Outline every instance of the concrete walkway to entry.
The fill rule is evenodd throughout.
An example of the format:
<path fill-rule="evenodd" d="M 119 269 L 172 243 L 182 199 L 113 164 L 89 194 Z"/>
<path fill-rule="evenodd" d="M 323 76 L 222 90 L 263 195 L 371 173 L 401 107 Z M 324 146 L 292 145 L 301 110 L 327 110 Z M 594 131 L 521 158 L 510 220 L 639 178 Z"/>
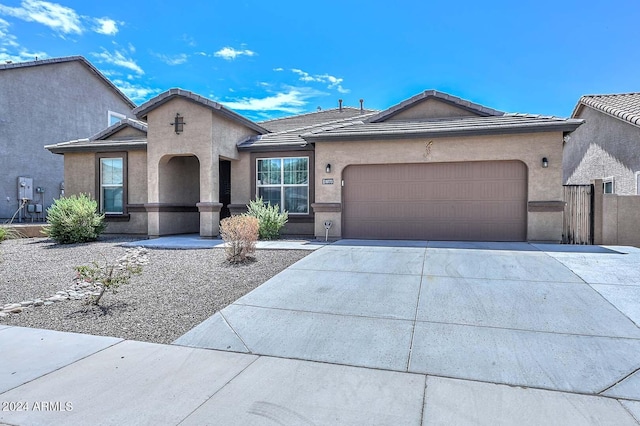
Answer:
<path fill-rule="evenodd" d="M 312 253 L 178 339 L 174 345 L 160 345 L 110 338 L 13 327 L 0 326 L 0 399 L 11 410 L 0 410 L 0 423 L 17 424 L 400 424 L 534 424 L 639 424 L 640 407 L 640 249 L 621 247 L 566 246 L 514 243 L 379 242 L 342 240 Z M 59 403 L 43 410 L 42 402 Z M 30 411 L 18 410 L 20 402 L 26 404 Z"/>
<path fill-rule="evenodd" d="M 218 238 L 202 238 L 197 234 L 179 234 L 130 242 L 121 244 L 126 247 L 141 247 L 163 249 L 201 249 L 220 248 L 224 247 L 224 241 Z M 316 240 L 294 239 L 279 239 L 281 240 L 263 241 L 258 241 L 256 245 L 256 249 L 272 249 L 295 250 L 310 250 L 312 251 L 331 243 L 322 242 Z"/>

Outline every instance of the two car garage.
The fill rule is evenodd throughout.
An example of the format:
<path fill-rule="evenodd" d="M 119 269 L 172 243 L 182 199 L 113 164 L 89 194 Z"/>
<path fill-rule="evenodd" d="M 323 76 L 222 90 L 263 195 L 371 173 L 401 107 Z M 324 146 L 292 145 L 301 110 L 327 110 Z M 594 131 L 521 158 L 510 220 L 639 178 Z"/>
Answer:
<path fill-rule="evenodd" d="M 527 237 L 527 166 L 521 161 L 479 161 L 468 162 L 404 164 L 350 165 L 343 170 L 342 212 L 343 238 L 486 241 L 525 241 Z"/>

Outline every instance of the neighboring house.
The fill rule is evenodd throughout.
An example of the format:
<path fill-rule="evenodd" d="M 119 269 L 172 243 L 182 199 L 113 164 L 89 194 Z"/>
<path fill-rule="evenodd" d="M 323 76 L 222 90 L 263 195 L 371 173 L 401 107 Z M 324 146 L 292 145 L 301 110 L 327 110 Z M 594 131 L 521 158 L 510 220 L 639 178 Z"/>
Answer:
<path fill-rule="evenodd" d="M 564 145 L 563 172 L 563 181 L 567 184 L 588 184 L 594 179 L 603 179 L 603 192 L 621 195 L 640 195 L 640 93 L 625 93 L 627 94 L 589 95 L 581 97 L 573 112 L 572 117 L 585 120 L 585 124 L 569 136 Z"/>
<path fill-rule="evenodd" d="M 135 105 L 102 74 L 83 57 L 74 56 L 19 63 L 0 64 L 0 218 L 4 220 L 13 216 L 19 207 L 21 197 L 26 196 L 32 198 L 20 213 L 23 218 L 44 218 L 44 213 L 54 199 L 59 197 L 64 189 L 63 159 L 47 151 L 43 146 L 65 140 L 88 137 L 125 117 L 134 117 L 131 112 Z M 20 177 L 28 178 L 25 184 L 20 192 L 18 181 Z"/>
<path fill-rule="evenodd" d="M 562 238 L 562 140 L 581 124 L 581 120 L 522 114 L 508 114 L 436 91 L 428 90 L 382 112 L 345 107 L 259 123 L 255 123 L 211 100 L 180 89 L 170 89 L 133 110 L 139 121 L 129 120 L 113 126 L 89 139 L 55 144 L 47 147 L 52 152 L 65 155 L 65 181 L 69 192 L 87 192 L 97 198 L 109 221 L 108 232 L 147 234 L 152 237 L 170 234 L 199 232 L 202 237 L 218 236 L 220 217 L 244 211 L 247 203 L 258 196 L 289 211 L 288 234 L 325 236 L 325 226 L 329 226 L 329 238 L 364 238 L 449 240 L 558 241 Z"/>

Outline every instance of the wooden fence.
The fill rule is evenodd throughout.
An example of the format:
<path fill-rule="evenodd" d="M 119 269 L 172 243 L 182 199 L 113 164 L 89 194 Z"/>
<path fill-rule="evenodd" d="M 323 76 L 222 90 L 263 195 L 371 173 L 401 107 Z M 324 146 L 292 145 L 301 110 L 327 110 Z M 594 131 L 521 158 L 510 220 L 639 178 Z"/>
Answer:
<path fill-rule="evenodd" d="M 565 185 L 563 188 L 563 193 L 565 204 L 563 219 L 563 243 L 568 244 L 593 244 L 594 238 L 593 203 L 594 185 Z"/>

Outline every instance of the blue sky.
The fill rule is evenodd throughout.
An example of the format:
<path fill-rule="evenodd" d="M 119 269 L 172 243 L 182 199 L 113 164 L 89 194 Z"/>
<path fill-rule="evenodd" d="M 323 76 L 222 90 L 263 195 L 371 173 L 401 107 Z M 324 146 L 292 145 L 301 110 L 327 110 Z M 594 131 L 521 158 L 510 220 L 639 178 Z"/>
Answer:
<path fill-rule="evenodd" d="M 340 97 L 346 105 L 356 106 L 362 97 L 367 108 L 384 109 L 426 89 L 436 89 L 503 111 L 569 116 L 581 94 L 640 92 L 640 1 L 626 0 L 612 2 L 547 0 L 533 2 L 493 1 L 332 1 L 243 1 L 193 0 L 189 2 L 141 0 L 123 3 L 79 0 L 42 1 L 36 0 L 0 1 L 0 63 L 82 54 L 138 104 L 174 86 L 211 98 L 254 120 L 259 120 L 336 107 Z"/>

